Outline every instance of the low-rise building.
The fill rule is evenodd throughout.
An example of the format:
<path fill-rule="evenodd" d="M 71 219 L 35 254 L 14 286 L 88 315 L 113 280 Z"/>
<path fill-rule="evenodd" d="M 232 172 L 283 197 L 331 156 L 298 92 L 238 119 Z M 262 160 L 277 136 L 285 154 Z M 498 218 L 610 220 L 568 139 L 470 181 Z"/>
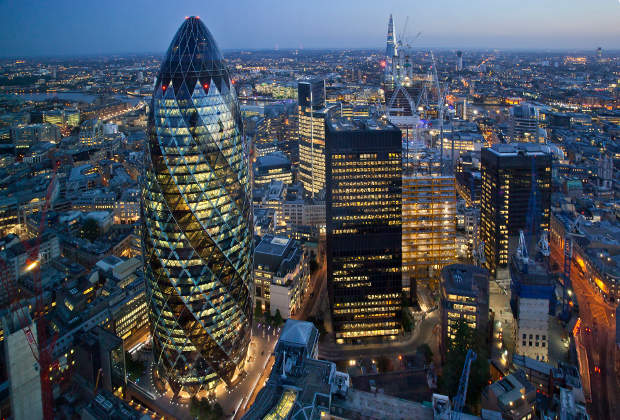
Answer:
<path fill-rule="evenodd" d="M 527 379 L 524 371 L 520 370 L 510 374 L 488 386 L 482 391 L 482 407 L 484 408 L 501 412 L 503 420 L 529 420 L 535 418 L 536 389 Z"/>
<path fill-rule="evenodd" d="M 471 265 L 453 264 L 442 269 L 441 282 L 441 293 L 440 312 L 442 331 L 440 346 L 441 353 L 445 354 L 454 336 L 456 323 L 460 320 L 464 321 L 468 326 L 478 332 L 479 336 L 486 338 L 488 334 L 489 322 L 489 272 L 485 269 Z"/>
<path fill-rule="evenodd" d="M 288 318 L 298 310 L 302 303 L 308 283 L 309 274 L 304 251 L 298 242 L 286 237 L 270 235 L 265 235 L 255 249 L 254 263 L 256 303 L 262 310 L 269 310 L 273 316 L 278 310 L 284 319 Z"/>

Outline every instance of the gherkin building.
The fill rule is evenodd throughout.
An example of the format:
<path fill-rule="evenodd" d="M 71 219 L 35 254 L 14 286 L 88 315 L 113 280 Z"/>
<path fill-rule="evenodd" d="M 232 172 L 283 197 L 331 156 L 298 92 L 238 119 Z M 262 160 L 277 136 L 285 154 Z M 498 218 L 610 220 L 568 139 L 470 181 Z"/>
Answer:
<path fill-rule="evenodd" d="M 145 153 L 145 170 L 142 192 L 142 239 L 145 277 L 149 301 L 154 360 L 153 374 L 159 387 L 182 398 L 211 391 L 221 380 L 229 386 L 237 378 L 245 358 L 251 335 L 252 309 L 252 230 L 248 151 L 243 137 L 241 115 L 234 87 L 220 52 L 210 32 L 196 16 L 184 21 L 169 47 L 157 78 L 148 117 L 148 144 Z"/>

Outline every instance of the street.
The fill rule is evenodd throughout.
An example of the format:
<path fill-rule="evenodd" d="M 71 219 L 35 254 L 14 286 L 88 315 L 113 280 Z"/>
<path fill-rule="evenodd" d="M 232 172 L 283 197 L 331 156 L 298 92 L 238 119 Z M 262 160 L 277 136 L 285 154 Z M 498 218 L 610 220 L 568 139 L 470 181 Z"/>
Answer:
<path fill-rule="evenodd" d="M 614 368 L 615 326 L 615 308 L 605 302 L 601 296 L 593 290 L 593 287 L 574 258 L 571 267 L 571 284 L 579 305 L 579 315 L 581 319 L 581 324 L 576 341 L 577 346 L 583 345 L 584 351 L 578 351 L 580 366 L 587 372 L 582 372 L 582 380 L 585 392 L 589 383 L 592 402 L 588 404 L 588 410 L 593 419 L 617 419 L 620 415 L 620 390 Z M 551 257 L 561 268 L 563 265 L 563 251 L 553 246 Z"/>

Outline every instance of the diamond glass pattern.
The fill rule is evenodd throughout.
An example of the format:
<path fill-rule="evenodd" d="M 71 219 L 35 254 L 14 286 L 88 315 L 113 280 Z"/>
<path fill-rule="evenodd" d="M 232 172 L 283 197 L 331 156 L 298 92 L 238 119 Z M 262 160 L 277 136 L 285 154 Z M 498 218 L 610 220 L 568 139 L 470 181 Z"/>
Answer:
<path fill-rule="evenodd" d="M 150 313 L 155 363 L 155 376 L 168 383 L 175 394 L 191 395 L 214 388 L 220 379 L 230 384 L 237 368 L 244 360 L 250 338 L 252 311 L 252 264 L 249 172 L 247 146 L 243 138 L 241 116 L 235 91 L 219 50 L 210 32 L 198 18 L 193 17 L 185 20 L 175 36 L 166 54 L 157 79 L 149 113 L 148 126 L 149 131 L 142 196 L 143 223 L 142 238 L 147 288 L 150 299 Z"/>

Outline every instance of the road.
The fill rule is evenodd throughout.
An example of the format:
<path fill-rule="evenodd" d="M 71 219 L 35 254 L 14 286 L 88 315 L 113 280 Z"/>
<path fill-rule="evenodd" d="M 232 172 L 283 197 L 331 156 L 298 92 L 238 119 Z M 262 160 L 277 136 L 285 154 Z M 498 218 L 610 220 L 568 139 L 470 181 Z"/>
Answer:
<path fill-rule="evenodd" d="M 324 256 L 322 263 L 317 271 L 310 276 L 309 284 L 306 292 L 307 296 L 304 300 L 302 309 L 292 316 L 293 319 L 302 320 L 306 320 L 312 315 L 317 313 L 317 309 L 320 303 L 320 295 L 321 297 L 326 286 L 326 262 Z"/>
<path fill-rule="evenodd" d="M 577 345 L 582 344 L 586 352 L 579 352 L 581 366 L 587 367 L 587 371 L 581 374 L 588 375 L 591 389 L 592 401 L 588 406 L 588 411 L 594 420 L 620 419 L 620 387 L 615 372 L 614 353 L 616 329 L 615 324 L 615 309 L 610 305 L 594 290 L 594 286 L 589 280 L 573 258 L 571 269 L 571 284 L 579 305 L 579 313 L 581 320 L 581 327 L 576 340 Z M 563 251 L 552 243 L 552 253 L 550 258 L 563 268 Z M 588 378 L 583 378 L 584 386 L 588 384 Z"/>
<path fill-rule="evenodd" d="M 272 327 L 268 328 L 255 326 L 244 369 L 245 374 L 239 382 L 229 389 L 223 383 L 216 386 L 215 397 L 222 407 L 227 419 L 239 418 L 238 411 L 242 411 L 251 404 L 246 404 L 251 396 L 255 396 L 256 393 L 264 383 L 266 373 L 267 378 L 271 368 L 267 369 L 276 343 L 279 337 L 279 331 Z M 147 394 L 152 395 L 154 399 L 143 396 L 140 400 L 143 406 L 152 407 L 158 411 L 160 415 L 168 417 L 173 416 L 177 419 L 190 419 L 188 404 L 172 398 L 171 392 L 161 395 L 157 390 L 152 379 L 152 360 L 147 371 L 137 383 Z"/>

